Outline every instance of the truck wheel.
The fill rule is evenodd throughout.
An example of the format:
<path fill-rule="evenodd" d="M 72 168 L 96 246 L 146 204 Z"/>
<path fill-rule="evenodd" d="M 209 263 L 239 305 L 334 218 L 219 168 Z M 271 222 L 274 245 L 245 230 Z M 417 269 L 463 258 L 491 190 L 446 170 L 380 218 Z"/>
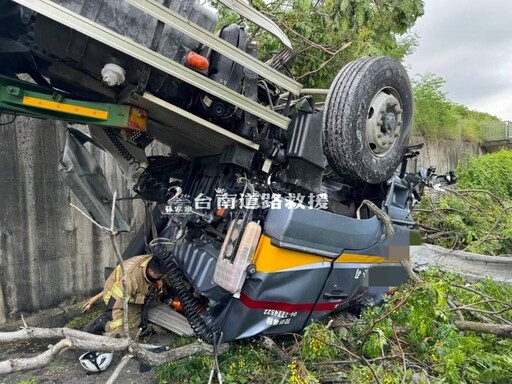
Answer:
<path fill-rule="evenodd" d="M 332 84 L 326 100 L 323 121 L 323 130 L 324 152 L 331 167 L 337 175 L 348 181 L 356 182 L 361 181 L 373 184 L 382 182 L 390 178 L 401 162 L 408 145 L 412 122 L 413 110 L 413 99 L 410 81 L 406 72 L 402 65 L 393 59 L 385 57 L 373 57 L 356 60 L 346 65 L 339 73 Z"/>

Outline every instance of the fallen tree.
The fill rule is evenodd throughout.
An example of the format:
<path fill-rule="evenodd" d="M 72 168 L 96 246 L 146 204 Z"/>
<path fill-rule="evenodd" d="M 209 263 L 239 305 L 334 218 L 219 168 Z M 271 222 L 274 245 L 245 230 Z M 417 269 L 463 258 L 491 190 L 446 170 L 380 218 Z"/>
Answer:
<path fill-rule="evenodd" d="M 0 343 L 6 343 L 30 340 L 39 340 L 46 339 L 50 340 L 61 339 L 54 345 L 50 345 L 48 350 L 34 357 L 26 358 L 15 358 L 0 362 L 0 374 L 6 374 L 20 371 L 36 369 L 47 365 L 62 353 L 70 349 L 102 351 L 122 351 L 127 352 L 130 358 L 134 358 L 143 363 L 154 366 L 194 355 L 210 355 L 214 353 L 213 346 L 200 341 L 181 347 L 173 348 L 163 352 L 155 353 L 150 350 L 158 347 L 137 342 L 129 338 L 117 338 L 95 335 L 68 328 L 36 328 L 27 326 L 20 330 L 12 332 L 0 332 Z M 225 344 L 219 347 L 218 353 L 224 353 L 229 347 Z"/>

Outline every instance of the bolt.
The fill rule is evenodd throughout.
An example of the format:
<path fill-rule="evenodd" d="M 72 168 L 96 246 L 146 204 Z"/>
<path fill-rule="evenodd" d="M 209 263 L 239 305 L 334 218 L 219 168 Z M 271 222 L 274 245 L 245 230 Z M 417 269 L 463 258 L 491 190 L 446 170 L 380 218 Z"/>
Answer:
<path fill-rule="evenodd" d="M 377 137 L 378 139 L 379 137 L 379 139 L 383 137 L 383 135 L 382 134 L 378 134 Z"/>

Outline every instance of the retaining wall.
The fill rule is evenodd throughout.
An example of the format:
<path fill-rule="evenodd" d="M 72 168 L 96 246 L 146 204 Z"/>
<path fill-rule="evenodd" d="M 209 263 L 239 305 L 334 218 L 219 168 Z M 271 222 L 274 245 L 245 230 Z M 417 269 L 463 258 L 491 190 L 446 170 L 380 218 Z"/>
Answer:
<path fill-rule="evenodd" d="M 64 301 L 86 296 L 101 289 L 104 281 L 104 267 L 115 265 L 115 259 L 109 237 L 68 204 L 81 205 L 57 173 L 57 163 L 65 143 L 66 123 L 19 118 L 14 123 L 5 124 L 11 120 L 11 116 L 1 116 L 0 121 L 0 140 L 0 323 L 16 317 L 21 313 L 31 313 L 42 309 L 56 306 Z M 111 186 L 117 186 L 117 197 L 130 196 L 120 171 L 110 156 L 99 150 L 92 150 Z M 140 224 L 144 205 L 139 201 L 120 201 L 119 205 L 125 219 L 135 230 Z M 118 241 L 122 250 L 128 243 L 132 234 L 120 234 Z"/>

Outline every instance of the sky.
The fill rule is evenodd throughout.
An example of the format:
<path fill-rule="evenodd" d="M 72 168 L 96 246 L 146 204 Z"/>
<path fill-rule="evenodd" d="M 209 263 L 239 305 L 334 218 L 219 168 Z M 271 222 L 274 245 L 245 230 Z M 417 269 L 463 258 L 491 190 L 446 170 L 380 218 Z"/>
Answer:
<path fill-rule="evenodd" d="M 429 72 L 442 77 L 446 82 L 443 89 L 452 102 L 463 104 L 472 109 L 492 114 L 503 120 L 512 121 L 512 0 L 425 0 L 425 14 L 410 31 L 419 36 L 419 45 L 413 54 L 406 58 L 405 63 L 412 78 L 418 73 L 422 74 Z"/>

